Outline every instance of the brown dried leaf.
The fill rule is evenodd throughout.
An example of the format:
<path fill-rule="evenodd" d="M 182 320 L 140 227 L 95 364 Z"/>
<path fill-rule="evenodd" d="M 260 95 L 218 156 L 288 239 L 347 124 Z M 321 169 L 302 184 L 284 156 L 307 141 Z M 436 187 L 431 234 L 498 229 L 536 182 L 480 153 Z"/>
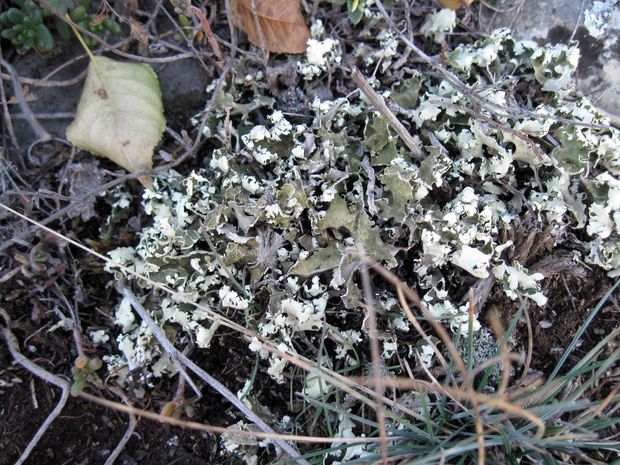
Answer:
<path fill-rule="evenodd" d="M 444 8 L 448 8 L 454 10 L 458 10 L 461 6 L 465 6 L 468 7 L 474 1 L 472 0 L 438 0 L 438 1 Z"/>
<path fill-rule="evenodd" d="M 137 40 L 143 47 L 148 47 L 148 34 L 145 26 L 141 23 L 137 21 L 132 18 L 129 18 L 128 21 L 130 28 L 130 32 L 131 36 Z"/>
<path fill-rule="evenodd" d="M 310 32 L 305 23 L 301 10 L 301 0 L 231 0 L 231 18 L 234 25 L 242 30 L 247 34 L 249 39 L 255 46 L 263 48 L 267 51 L 277 53 L 305 53 L 307 41 L 310 37 Z"/>

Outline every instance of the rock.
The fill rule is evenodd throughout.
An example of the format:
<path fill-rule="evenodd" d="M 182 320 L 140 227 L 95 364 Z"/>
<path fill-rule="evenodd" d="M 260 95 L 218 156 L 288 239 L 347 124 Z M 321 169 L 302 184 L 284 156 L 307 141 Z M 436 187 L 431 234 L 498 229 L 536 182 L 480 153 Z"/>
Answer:
<path fill-rule="evenodd" d="M 84 81 L 82 80 L 70 86 L 41 87 L 23 86 L 30 109 L 38 118 L 41 125 L 54 137 L 65 138 L 66 128 L 71 121 L 77 107 Z M 34 52 L 10 60 L 19 77 L 27 77 L 33 79 L 40 79 L 83 52 L 76 40 L 74 44 L 62 45 L 58 53 L 51 56 L 42 56 Z M 13 123 L 17 139 L 22 146 L 26 148 L 34 141 L 35 135 L 27 121 L 19 117 L 13 117 Z M 63 68 L 57 73 L 50 77 L 49 81 L 68 81 L 79 75 L 88 65 L 88 59 L 85 58 Z M 21 115 L 20 105 L 15 104 L 9 106 L 12 115 Z M 9 99 L 13 94 L 13 85 L 5 85 Z"/>
<path fill-rule="evenodd" d="M 620 2 L 616 0 L 539 0 L 534 2 L 526 0 L 508 0 L 501 3 L 501 14 L 484 8 L 479 21 L 486 32 L 499 27 L 510 27 L 516 38 L 534 40 L 541 44 L 548 43 L 567 43 L 572 39 L 578 41 L 581 54 L 577 78 L 579 90 L 591 99 L 596 106 L 620 119 Z"/>
<path fill-rule="evenodd" d="M 205 89 L 208 84 L 205 70 L 197 60 L 189 58 L 154 67 L 159 79 L 162 92 L 163 101 L 166 114 L 173 113 L 181 113 L 189 117 L 195 111 L 203 107 L 206 103 L 207 97 Z"/>

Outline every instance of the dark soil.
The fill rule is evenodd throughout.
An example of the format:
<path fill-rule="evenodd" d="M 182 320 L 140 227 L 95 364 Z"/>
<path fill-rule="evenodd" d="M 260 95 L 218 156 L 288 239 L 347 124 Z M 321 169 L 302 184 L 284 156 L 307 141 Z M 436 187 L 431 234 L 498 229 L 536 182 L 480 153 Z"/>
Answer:
<path fill-rule="evenodd" d="M 28 459 L 27 464 L 102 464 L 126 431 L 128 421 L 123 414 L 80 399 L 71 398 L 61 414 L 53 423 Z M 8 349 L 3 345 L 0 350 L 0 378 L 11 385 L 0 390 L 2 405 L 0 412 L 0 465 L 13 464 L 59 399 L 59 391 L 12 363 Z M 173 427 L 143 420 L 139 424 L 117 463 L 130 464 L 215 464 L 221 461 L 219 438 L 210 434 Z M 193 359 L 234 391 L 241 388 L 254 362 L 254 355 L 234 341 L 228 344 L 225 337 L 217 339 L 207 356 L 196 354 Z M 71 333 L 58 332 L 62 338 L 50 333 L 47 344 L 37 344 L 37 326 L 26 319 L 14 319 L 20 329 L 15 331 L 20 341 L 28 340 L 30 347 L 37 346 L 36 355 L 28 354 L 32 360 L 54 373 L 70 372 L 69 366 L 75 357 Z M 230 406 L 222 403 L 212 391 L 205 389 L 201 403 L 195 407 L 192 420 L 215 425 L 227 425 L 237 420 Z M 157 411 L 174 395 L 176 387 L 174 380 L 161 381 L 144 399 L 135 399 L 134 406 Z M 118 401 L 101 390 L 98 395 Z"/>
<path fill-rule="evenodd" d="M 549 299 L 547 304 L 543 307 L 528 304 L 527 309 L 531 324 L 533 345 L 531 359 L 531 368 L 544 375 L 549 374 L 554 368 L 578 330 L 605 293 L 613 286 L 614 280 L 610 279 L 601 270 L 591 269 L 585 277 L 577 277 L 568 273 L 553 276 L 545 280 L 544 293 Z M 607 334 L 618 326 L 617 314 L 620 310 L 618 303 L 620 292 L 616 291 L 599 312 L 584 334 L 568 359 L 561 373 L 566 371 L 577 362 Z M 490 300 L 489 307 L 499 310 L 503 326 L 508 327 L 520 304 L 509 300 L 499 289 Z M 529 338 L 527 320 L 524 314 L 517 324 L 516 335 L 517 343 L 516 350 L 526 354 Z"/>
<path fill-rule="evenodd" d="M 123 435 L 127 426 L 126 418 L 114 411 L 77 399 L 70 399 L 62 413 L 53 423 L 28 459 L 27 464 L 102 464 Z M 211 463 L 218 463 L 219 453 L 219 442 L 215 437 L 194 431 L 160 425 L 146 421 L 141 421 L 116 463 L 126 464 L 145 464 L 162 465 L 174 463 L 187 465 Z M 0 465 L 8 465 L 15 462 L 49 412 L 53 409 L 58 398 L 58 391 L 27 374 L 20 371 L 13 375 L 23 377 L 23 382 L 5 390 L 3 397 L 4 406 L 0 418 L 1 431 L 0 448 L 3 452 L 0 456 Z M 33 388 L 38 404 L 38 408 L 33 407 Z"/>

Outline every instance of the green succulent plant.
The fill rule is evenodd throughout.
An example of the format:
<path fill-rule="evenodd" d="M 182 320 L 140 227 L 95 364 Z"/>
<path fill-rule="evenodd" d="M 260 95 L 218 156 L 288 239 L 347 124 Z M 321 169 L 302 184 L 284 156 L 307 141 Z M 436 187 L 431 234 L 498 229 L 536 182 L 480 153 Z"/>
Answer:
<path fill-rule="evenodd" d="M 74 379 L 71 388 L 71 393 L 74 397 L 79 395 L 83 390 L 87 383 L 91 383 L 98 386 L 102 384 L 100 379 L 95 372 L 102 367 L 102 361 L 98 357 L 90 358 L 90 359 L 84 356 L 78 356 L 74 362 Z"/>
<path fill-rule="evenodd" d="M 353 25 L 357 25 L 361 20 L 363 16 L 364 12 L 364 8 L 366 4 L 366 0 L 332 0 L 332 3 L 339 5 L 347 4 L 347 10 L 349 18 Z"/>
<path fill-rule="evenodd" d="M 22 54 L 34 48 L 41 53 L 48 53 L 56 49 L 56 42 L 49 27 L 55 29 L 62 39 L 69 40 L 72 34 L 69 26 L 63 21 L 54 15 L 51 10 L 41 7 L 31 0 L 11 0 L 12 6 L 0 15 L 1 37 L 11 41 Z M 102 21 L 96 21 L 96 15 L 88 14 L 88 9 L 92 0 L 48 0 L 47 4 L 59 14 L 63 15 L 67 14 L 77 24 L 95 34 L 100 36 L 106 29 L 115 35 L 121 32 L 121 25 L 112 19 L 107 18 Z M 84 38 L 87 45 L 94 46 L 97 42 L 92 38 L 88 36 Z"/>
<path fill-rule="evenodd" d="M 37 5 L 30 1 L 14 2 L 22 7 L 20 8 L 12 7 L 0 15 L 0 24 L 2 28 L 0 35 L 4 38 L 10 40 L 19 50 L 28 51 L 34 47 L 42 53 L 46 53 L 52 51 L 55 47 L 55 42 L 49 30 L 43 21 L 43 14 L 41 9 Z"/>

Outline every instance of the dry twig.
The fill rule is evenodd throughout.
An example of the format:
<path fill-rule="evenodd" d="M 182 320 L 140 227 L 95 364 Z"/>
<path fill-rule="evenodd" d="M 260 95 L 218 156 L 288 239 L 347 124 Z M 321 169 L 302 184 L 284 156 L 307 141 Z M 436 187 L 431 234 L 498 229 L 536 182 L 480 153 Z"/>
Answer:
<path fill-rule="evenodd" d="M 56 406 L 41 425 L 20 456 L 14 465 L 20 465 L 24 463 L 49 427 L 58 416 L 66 404 L 70 394 L 70 382 L 51 374 L 21 354 L 17 340 L 10 328 L 11 322 L 9 317 L 5 310 L 0 309 L 0 314 L 5 321 L 6 327 L 0 329 L 5 340 L 10 353 L 14 360 L 33 374 L 49 383 L 58 387 L 61 389 L 61 396 Z"/>
<path fill-rule="evenodd" d="M 208 41 L 215 55 L 216 59 L 215 61 L 217 66 L 223 71 L 224 65 L 224 61 L 221 50 L 217 41 L 212 31 L 208 21 L 203 12 L 198 8 L 194 6 L 190 6 L 190 8 L 193 13 L 199 20 L 202 26 Z"/>
<path fill-rule="evenodd" d="M 378 95 L 366 79 L 358 69 L 354 67 L 351 74 L 353 80 L 359 88 L 362 93 L 366 96 L 373 106 L 383 117 L 390 126 L 394 129 L 417 159 L 423 159 L 424 155 L 411 135 L 386 104 L 382 97 Z"/>
<path fill-rule="evenodd" d="M 103 465 L 112 465 L 124 449 L 127 443 L 131 437 L 137 425 L 137 420 L 135 414 L 131 411 L 128 412 L 129 419 L 129 423 L 127 428 L 123 436 L 115 448 L 110 454 Z M 108 389 L 122 399 L 124 403 L 130 406 L 129 400 L 122 390 L 118 388 L 114 387 L 108 387 Z"/>
<path fill-rule="evenodd" d="M 368 328 L 368 334 L 370 345 L 373 386 L 376 394 L 375 399 L 377 404 L 375 410 L 379 430 L 381 461 L 382 465 L 388 464 L 388 439 L 386 429 L 385 410 L 382 399 L 385 389 L 385 385 L 383 381 L 383 375 L 381 371 L 381 362 L 379 350 L 378 335 L 376 313 L 374 306 L 368 268 L 367 264 L 364 262 L 361 269 L 362 280 L 365 304 L 367 314 Z M 360 255 L 364 258 L 365 252 L 361 251 Z"/>

